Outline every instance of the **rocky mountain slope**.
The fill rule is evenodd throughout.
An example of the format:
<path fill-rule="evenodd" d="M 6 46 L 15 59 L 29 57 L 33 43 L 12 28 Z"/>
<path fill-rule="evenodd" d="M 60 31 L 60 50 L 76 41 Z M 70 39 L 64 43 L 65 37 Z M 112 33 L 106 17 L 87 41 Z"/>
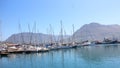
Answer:
<path fill-rule="evenodd" d="M 112 39 L 120 39 L 120 25 L 104 25 L 96 23 L 92 22 L 94 23 L 86 24 L 79 29 L 74 33 L 75 40 L 78 41 L 93 40 L 91 41 L 95 40 L 93 41 L 97 40 L 101 41 L 105 38 Z"/>

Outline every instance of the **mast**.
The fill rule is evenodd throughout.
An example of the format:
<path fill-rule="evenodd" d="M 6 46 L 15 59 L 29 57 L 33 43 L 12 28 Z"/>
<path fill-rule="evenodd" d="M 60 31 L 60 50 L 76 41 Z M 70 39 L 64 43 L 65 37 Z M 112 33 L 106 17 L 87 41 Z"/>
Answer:
<path fill-rule="evenodd" d="M 21 36 L 22 44 L 26 44 L 24 42 L 24 39 L 22 31 L 20 21 L 19 24 L 19 29 Z"/>
<path fill-rule="evenodd" d="M 65 41 L 64 39 L 65 42 L 63 43 L 67 43 L 66 35 L 67 36 L 65 29 L 64 28 L 64 33 Z"/>
<path fill-rule="evenodd" d="M 50 23 L 49 25 L 50 29 L 49 30 L 50 34 L 49 32 L 50 39 L 50 42 L 48 43 L 52 43 L 52 27 Z"/>
<path fill-rule="evenodd" d="M 52 38 L 54 43 L 56 43 L 56 38 L 54 33 L 54 29 L 52 29 Z"/>
<path fill-rule="evenodd" d="M 75 41 L 74 29 L 74 24 L 72 25 L 73 29 L 72 36 L 73 34 L 72 39 L 73 44 Z"/>
<path fill-rule="evenodd" d="M 54 34 L 53 29 L 51 25 L 52 24 L 49 24 L 50 30 L 49 29 L 50 33 L 49 36 L 50 34 L 50 43 L 53 43 L 53 32 Z"/>
<path fill-rule="evenodd" d="M 44 39 L 44 44 L 48 44 L 50 42 L 50 38 L 49 37 L 51 37 L 49 36 L 49 28 L 46 29 L 48 37 L 47 39 Z M 47 40 L 48 39 L 48 40 Z"/>
<path fill-rule="evenodd" d="M 39 46 L 42 42 L 43 44 L 42 36 L 41 38 L 40 33 L 38 29 L 37 28 L 38 38 L 38 44 Z"/>
<path fill-rule="evenodd" d="M 30 25 L 28 24 L 29 36 L 30 36 L 29 43 L 30 45 L 31 43 L 31 34 L 32 36 L 31 32 Z"/>
<path fill-rule="evenodd" d="M 61 33 L 60 31 L 61 35 L 60 43 L 63 44 L 63 29 L 62 20 L 60 21 L 61 27 Z"/>
<path fill-rule="evenodd" d="M 31 32 L 30 35 L 30 44 L 34 44 L 36 39 L 36 37 L 33 38 L 33 34 L 36 33 L 36 23 L 35 21 L 32 29 L 32 33 L 30 30 L 30 26 L 28 25 L 29 32 Z"/>
<path fill-rule="evenodd" d="M 2 41 L 2 23 L 0 19 L 0 44 Z"/>
<path fill-rule="evenodd" d="M 34 38 L 34 43 L 36 46 L 37 41 L 37 37 L 36 28 L 36 20 L 34 23 L 34 33 L 36 34 Z"/>

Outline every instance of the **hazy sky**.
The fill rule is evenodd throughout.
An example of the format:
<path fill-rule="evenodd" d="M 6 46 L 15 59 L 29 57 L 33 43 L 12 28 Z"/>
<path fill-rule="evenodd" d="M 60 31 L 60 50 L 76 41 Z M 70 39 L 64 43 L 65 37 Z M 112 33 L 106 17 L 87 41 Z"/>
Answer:
<path fill-rule="evenodd" d="M 47 33 L 47 28 L 49 28 L 49 24 L 51 24 L 53 29 L 54 29 L 55 34 L 59 34 L 60 30 L 60 20 L 62 20 L 64 28 L 65 29 L 67 34 L 71 34 L 72 28 L 72 24 L 74 24 L 75 28 L 75 30 L 79 29 L 82 25 L 91 23 L 92 22 L 97 22 L 101 24 L 119 24 L 120 22 L 120 0 L 0 0 L 0 21 L 2 26 L 1 31 L 2 29 L 2 36 L 3 40 L 7 38 L 11 35 L 15 33 L 21 32 L 20 31 L 18 25 L 18 23 L 21 23 L 22 31 L 24 32 L 28 32 L 28 25 L 29 23 L 32 29 L 35 20 L 37 25 L 37 30 L 42 33 Z"/>

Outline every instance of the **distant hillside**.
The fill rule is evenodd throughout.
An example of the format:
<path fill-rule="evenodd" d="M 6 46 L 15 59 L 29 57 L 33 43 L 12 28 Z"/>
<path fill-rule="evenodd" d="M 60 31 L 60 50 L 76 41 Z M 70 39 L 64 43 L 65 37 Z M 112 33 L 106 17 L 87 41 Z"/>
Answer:
<path fill-rule="evenodd" d="M 101 41 L 105 38 L 114 39 L 120 39 L 120 25 L 103 25 L 96 23 L 89 23 L 91 24 L 86 24 L 79 29 L 74 33 L 75 39 L 77 41 L 91 40 L 97 40 Z"/>
<path fill-rule="evenodd" d="M 33 44 L 38 44 L 47 42 L 51 42 L 51 38 L 53 42 L 55 41 L 59 41 L 60 40 L 60 36 L 53 36 L 46 34 L 39 33 L 35 33 L 23 32 L 25 33 L 20 33 L 11 35 L 6 41 L 6 42 L 17 43 L 23 43 L 30 44 L 30 42 Z M 67 35 L 63 38 L 66 38 L 71 37 Z"/>
<path fill-rule="evenodd" d="M 90 40 L 91 41 L 97 40 L 101 41 L 105 38 L 114 39 L 119 39 L 120 41 L 120 25 L 103 25 L 96 23 L 89 23 L 91 24 L 86 24 L 84 25 L 73 34 L 74 38 L 75 38 L 75 40 L 79 42 L 80 41 Z M 6 41 L 6 42 L 19 43 L 25 43 L 29 44 L 30 42 L 34 44 L 35 43 L 37 44 L 46 42 L 50 42 L 51 40 L 51 35 L 39 33 L 31 33 L 28 32 L 24 33 L 20 33 L 11 35 Z M 52 36 L 53 43 L 54 41 L 58 41 L 60 40 L 60 36 Z M 69 38 L 71 36 L 66 36 L 63 38 L 67 40 L 64 40 L 64 42 L 68 41 L 72 41 L 71 40 L 73 37 Z"/>

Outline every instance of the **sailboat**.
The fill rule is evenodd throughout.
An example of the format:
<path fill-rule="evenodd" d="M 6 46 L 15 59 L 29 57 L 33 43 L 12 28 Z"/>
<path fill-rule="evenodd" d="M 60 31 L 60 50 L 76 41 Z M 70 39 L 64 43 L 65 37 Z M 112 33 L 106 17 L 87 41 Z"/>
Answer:
<path fill-rule="evenodd" d="M 76 43 L 75 39 L 76 41 L 74 33 L 74 24 L 71 26 L 73 27 L 72 38 L 72 42 L 71 45 L 72 43 L 71 47 L 73 48 L 76 48 L 77 47 Z"/>
<path fill-rule="evenodd" d="M 0 20 L 0 54 L 1 58 L 3 56 L 8 56 L 8 52 L 6 48 L 8 47 L 2 42 L 2 30 L 1 25 L 2 27 L 1 22 Z"/>
<path fill-rule="evenodd" d="M 67 49 L 72 47 L 68 44 L 67 44 L 63 38 L 64 37 L 63 33 L 63 29 L 62 20 L 60 21 L 61 27 L 60 36 L 60 40 L 59 44 L 58 49 Z M 64 32 L 66 33 L 65 30 Z"/>

